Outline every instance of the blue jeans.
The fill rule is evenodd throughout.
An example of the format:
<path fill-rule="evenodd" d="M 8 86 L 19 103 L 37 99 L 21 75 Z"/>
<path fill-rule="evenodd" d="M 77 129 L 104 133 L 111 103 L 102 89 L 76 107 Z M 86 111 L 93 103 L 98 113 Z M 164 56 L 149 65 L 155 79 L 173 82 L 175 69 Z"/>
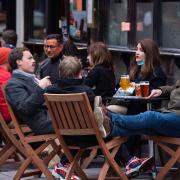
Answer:
<path fill-rule="evenodd" d="M 112 122 L 112 127 L 110 136 L 129 136 L 133 135 L 150 134 L 155 134 L 169 136 L 176 137 L 180 137 L 180 115 L 177 114 L 173 112 L 168 113 L 151 111 L 146 111 L 146 112 L 138 114 L 139 115 L 123 115 L 114 113 L 110 113 L 111 118 Z"/>

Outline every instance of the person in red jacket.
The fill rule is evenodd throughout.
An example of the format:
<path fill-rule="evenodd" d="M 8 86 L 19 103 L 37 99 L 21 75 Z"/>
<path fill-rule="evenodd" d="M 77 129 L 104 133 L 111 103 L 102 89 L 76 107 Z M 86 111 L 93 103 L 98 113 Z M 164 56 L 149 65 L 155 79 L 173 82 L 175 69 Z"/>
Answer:
<path fill-rule="evenodd" d="M 1 89 L 2 85 L 6 85 L 7 81 L 10 79 L 11 75 L 10 71 L 9 71 L 10 69 L 8 61 L 9 54 L 11 51 L 11 49 L 9 48 L 1 47 L 0 50 L 0 112 L 2 115 L 5 121 L 8 122 L 11 120 L 10 114 L 9 114 L 7 105 L 6 104 L 3 94 Z"/>

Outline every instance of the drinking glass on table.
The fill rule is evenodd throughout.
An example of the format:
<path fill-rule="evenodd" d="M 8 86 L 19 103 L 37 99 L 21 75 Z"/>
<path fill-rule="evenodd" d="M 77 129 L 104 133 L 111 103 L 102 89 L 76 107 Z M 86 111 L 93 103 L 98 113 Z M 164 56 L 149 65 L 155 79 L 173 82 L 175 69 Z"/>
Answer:
<path fill-rule="evenodd" d="M 140 82 L 141 92 L 143 97 L 148 97 L 149 95 L 150 90 L 149 89 L 149 81 L 142 81 Z"/>
<path fill-rule="evenodd" d="M 129 75 L 121 75 L 120 82 L 120 86 L 125 92 L 130 86 L 130 82 Z"/>

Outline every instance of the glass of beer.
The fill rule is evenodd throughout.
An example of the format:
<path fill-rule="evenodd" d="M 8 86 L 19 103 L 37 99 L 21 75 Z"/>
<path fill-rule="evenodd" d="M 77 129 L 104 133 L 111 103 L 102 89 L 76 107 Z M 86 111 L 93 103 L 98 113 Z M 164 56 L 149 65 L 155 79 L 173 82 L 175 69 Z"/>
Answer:
<path fill-rule="evenodd" d="M 130 86 L 130 82 L 129 75 L 121 75 L 120 84 L 121 88 L 126 91 Z"/>
<path fill-rule="evenodd" d="M 149 87 L 149 81 L 141 81 L 140 84 L 142 95 L 144 97 L 148 97 L 149 95 L 149 90 L 150 92 Z"/>
<path fill-rule="evenodd" d="M 140 83 L 136 83 L 135 86 L 135 92 L 136 96 L 142 97 L 140 96 L 142 96 Z"/>

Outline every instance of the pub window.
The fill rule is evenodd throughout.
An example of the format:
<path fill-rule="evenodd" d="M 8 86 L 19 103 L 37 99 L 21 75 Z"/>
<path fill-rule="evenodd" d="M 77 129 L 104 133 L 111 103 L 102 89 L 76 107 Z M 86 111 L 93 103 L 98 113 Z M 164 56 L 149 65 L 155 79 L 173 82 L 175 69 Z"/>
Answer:
<path fill-rule="evenodd" d="M 107 28 L 105 33 L 106 43 L 110 46 L 127 46 L 127 39 L 128 31 L 130 31 L 130 24 L 127 20 L 127 0 L 110 0 L 108 5 L 109 7 L 107 10 L 107 22 L 106 26 Z"/>
<path fill-rule="evenodd" d="M 137 42 L 142 39 L 147 38 L 153 38 L 153 1 L 151 0 L 138 0 L 136 3 L 136 40 Z"/>
<path fill-rule="evenodd" d="M 6 24 L 7 16 L 6 5 L 6 1 L 0 0 L 0 32 L 3 32 L 4 29 L 6 29 Z"/>
<path fill-rule="evenodd" d="M 70 0 L 70 7 L 69 24 L 69 33 L 72 39 L 76 42 L 87 42 L 87 23 L 86 18 L 87 20 L 86 11 L 86 0 Z"/>
<path fill-rule="evenodd" d="M 44 39 L 44 38 L 46 35 L 45 17 L 45 7 L 46 3 L 45 2 L 47 1 L 41 0 L 34 0 L 33 14 L 32 23 L 32 33 L 31 38 L 36 39 Z"/>
<path fill-rule="evenodd" d="M 162 35 L 162 46 L 166 48 L 180 48 L 180 2 L 179 0 L 175 1 L 169 0 L 170 1 L 165 0 L 167 1 L 162 1 L 162 25 L 161 29 Z"/>

